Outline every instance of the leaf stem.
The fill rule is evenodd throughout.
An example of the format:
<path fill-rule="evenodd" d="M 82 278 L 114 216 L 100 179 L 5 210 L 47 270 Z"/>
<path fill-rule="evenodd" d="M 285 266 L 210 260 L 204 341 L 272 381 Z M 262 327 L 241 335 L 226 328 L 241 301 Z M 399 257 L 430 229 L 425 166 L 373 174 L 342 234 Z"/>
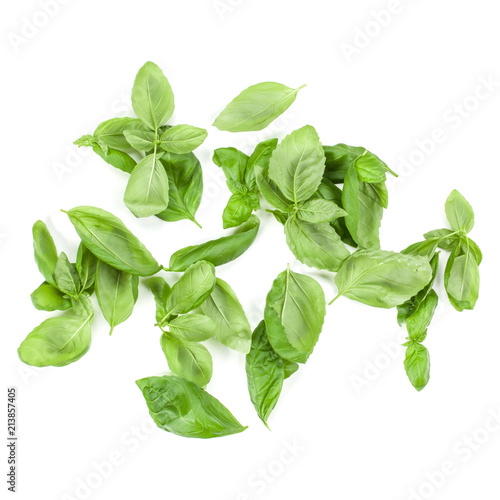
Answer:
<path fill-rule="evenodd" d="M 327 305 L 332 305 L 338 298 L 342 296 L 342 293 L 340 293 Z"/>

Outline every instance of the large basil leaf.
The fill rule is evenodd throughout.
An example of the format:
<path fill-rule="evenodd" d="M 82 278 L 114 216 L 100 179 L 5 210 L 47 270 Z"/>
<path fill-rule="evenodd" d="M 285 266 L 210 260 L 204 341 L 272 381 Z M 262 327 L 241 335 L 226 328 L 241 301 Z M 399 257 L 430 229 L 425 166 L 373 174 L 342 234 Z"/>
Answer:
<path fill-rule="evenodd" d="M 330 200 L 322 199 L 311 199 L 302 204 L 298 210 L 297 215 L 303 222 L 316 223 L 331 222 L 337 218 L 346 216 L 348 214 L 334 202 Z"/>
<path fill-rule="evenodd" d="M 110 336 L 115 327 L 129 318 L 132 313 L 138 297 L 138 291 L 139 281 L 138 276 L 127 273 L 127 272 L 118 270 L 110 266 L 103 261 L 99 261 L 97 267 L 95 286 L 95 290 L 98 302 L 103 315 L 110 327 Z"/>
<path fill-rule="evenodd" d="M 294 101 L 297 93 L 304 86 L 294 89 L 288 87 L 282 84 L 273 82 L 263 82 L 249 87 L 243 91 L 228 104 L 215 120 L 213 125 L 220 130 L 232 132 L 258 131 L 263 129 L 289 108 Z"/>
<path fill-rule="evenodd" d="M 136 383 L 144 395 L 151 416 L 160 429 L 182 436 L 196 438 L 209 438 L 225 436 L 238 433 L 244 431 L 247 427 L 242 426 L 226 408 L 219 401 L 192 382 L 176 376 L 165 376 L 161 377 L 150 377 L 139 380 Z"/>
<path fill-rule="evenodd" d="M 71 302 L 65 295 L 65 294 L 52 285 L 44 281 L 31 295 L 31 299 L 34 306 L 37 310 L 52 311 L 60 310 L 63 311 L 71 308 Z"/>
<path fill-rule="evenodd" d="M 244 311 L 236 295 L 230 286 L 223 280 L 217 278 L 215 286 L 211 294 L 207 299 L 200 307 L 199 311 L 213 320 L 216 324 L 216 329 L 213 336 L 223 344 L 231 348 L 244 353 L 248 353 L 250 349 L 252 332 Z"/>
<path fill-rule="evenodd" d="M 167 208 L 169 201 L 169 181 L 165 169 L 155 153 L 154 153 L 142 159 L 137 165 L 132 172 L 127 185 L 124 196 L 124 201 L 126 205 L 136 217 L 145 217 L 158 214 Z"/>
<path fill-rule="evenodd" d="M 474 225 L 474 213 L 472 207 L 462 195 L 455 189 L 449 196 L 445 204 L 445 210 L 447 218 L 451 226 L 454 231 L 463 231 L 467 233 L 471 231 Z"/>
<path fill-rule="evenodd" d="M 160 147 L 168 152 L 178 154 L 185 154 L 191 152 L 201 145 L 208 135 L 206 130 L 189 125 L 176 125 L 166 130 L 160 138 Z"/>
<path fill-rule="evenodd" d="M 34 224 L 32 229 L 33 237 L 34 258 L 40 272 L 47 282 L 54 286 L 56 286 L 54 275 L 55 270 L 58 260 L 57 250 L 52 237 L 45 223 L 39 220 Z"/>
<path fill-rule="evenodd" d="M 55 280 L 57 288 L 66 294 L 72 297 L 76 297 L 77 296 L 81 286 L 80 279 L 76 267 L 69 262 L 68 258 L 64 252 L 59 255 L 54 274 Z"/>
<path fill-rule="evenodd" d="M 232 235 L 209 241 L 200 245 L 190 246 L 177 251 L 171 256 L 169 270 L 178 272 L 186 270 L 191 264 L 204 260 L 210 262 L 215 266 L 219 266 L 225 264 L 234 260 L 243 254 L 251 245 L 255 239 L 259 230 L 260 220 L 253 214 L 246 223 L 240 227 L 238 231 Z"/>
<path fill-rule="evenodd" d="M 168 325 L 167 325 L 171 333 L 184 342 L 200 342 L 211 338 L 215 333 L 217 326 L 215 322 L 210 318 L 201 314 L 186 314 L 169 321 Z"/>
<path fill-rule="evenodd" d="M 282 359 L 273 349 L 268 339 L 264 321 L 262 321 L 255 330 L 252 337 L 252 343 L 250 351 L 246 357 L 246 372 L 250 397 L 259 417 L 267 427 L 267 421 L 270 415 L 277 403 L 280 395 L 285 377 L 284 363 Z"/>
<path fill-rule="evenodd" d="M 213 264 L 205 261 L 200 261 L 190 266 L 176 284 L 172 288 L 171 292 L 168 297 L 166 306 L 167 312 L 166 321 L 169 316 L 173 316 L 186 313 L 198 307 L 209 297 L 213 290 L 215 285 L 215 270 Z"/>
<path fill-rule="evenodd" d="M 167 333 L 164 333 L 161 338 L 161 346 L 167 360 L 170 369 L 174 374 L 184 378 L 196 384 L 201 387 L 205 387 L 210 381 L 213 369 L 212 364 L 212 358 L 209 352 L 202 344 L 183 342 Z"/>
<path fill-rule="evenodd" d="M 378 250 L 360 250 L 351 255 L 342 265 L 335 277 L 335 281 L 340 295 L 344 295 L 350 298 L 374 307 L 391 308 L 403 303 L 415 295 L 427 285 L 432 278 L 432 270 L 427 258 Z"/>
<path fill-rule="evenodd" d="M 430 360 L 429 353 L 426 347 L 419 343 L 415 342 L 412 342 L 407 345 L 406 356 L 404 362 L 406 372 L 410 381 L 417 391 L 421 391 L 428 383 L 430 376 Z"/>
<path fill-rule="evenodd" d="M 157 130 L 172 116 L 174 109 L 174 98 L 171 87 L 167 79 L 159 67 L 155 64 L 151 62 L 147 62 L 139 71 L 135 79 L 132 91 L 132 105 L 135 112 L 140 119 L 153 130 Z"/>
<path fill-rule="evenodd" d="M 157 273 L 161 267 L 144 245 L 132 234 L 119 218 L 108 212 L 97 207 L 85 206 L 80 206 L 66 212 L 81 239 L 90 251 L 97 257 L 111 266 L 135 275 L 144 276 L 149 276 Z"/>
<path fill-rule="evenodd" d="M 93 135 L 93 138 L 104 152 L 108 153 L 108 148 L 125 152 L 130 150 L 130 145 L 124 134 L 125 129 L 132 124 L 139 122 L 136 118 L 121 117 L 119 118 L 115 118 L 102 122 L 96 129 Z"/>
<path fill-rule="evenodd" d="M 311 277 L 293 272 L 288 269 L 279 275 L 274 282 L 266 300 L 265 315 L 265 321 L 268 338 L 275 351 L 285 359 L 299 363 L 305 363 L 312 352 L 321 332 L 326 312 L 324 292 L 318 282 Z"/>
<path fill-rule="evenodd" d="M 203 178 L 201 165 L 197 157 L 192 153 L 179 155 L 172 153 L 166 153 L 159 159 L 167 174 L 169 183 L 169 199 L 167 209 L 157 214 L 160 219 L 167 221 L 176 221 L 186 219 L 190 220 L 198 225 L 195 216 L 201 201 L 203 189 Z"/>
<path fill-rule="evenodd" d="M 299 220 L 295 217 L 290 217 L 285 224 L 285 232 L 287 243 L 297 259 L 303 263 L 312 267 L 336 272 L 342 263 L 350 254 L 338 235 L 329 223 L 325 223 L 313 224 Z"/>
<path fill-rule="evenodd" d="M 269 175 L 287 199 L 297 204 L 310 198 L 316 191 L 322 179 L 325 167 L 325 155 L 316 130 L 311 126 L 304 126 L 285 137 L 272 154 L 269 166 Z"/>
<path fill-rule="evenodd" d="M 47 319 L 32 331 L 21 344 L 18 350 L 19 357 L 26 364 L 39 367 L 54 366 L 58 367 L 67 365 L 78 360 L 88 351 L 91 341 L 91 323 L 94 315 L 89 315 L 85 318 L 77 317 L 56 317 Z"/>
<path fill-rule="evenodd" d="M 365 148 L 349 146 L 344 144 L 338 144 L 334 146 L 324 146 L 326 160 L 324 177 L 334 183 L 343 183 L 347 170 L 354 165 L 355 160 L 365 152 Z"/>

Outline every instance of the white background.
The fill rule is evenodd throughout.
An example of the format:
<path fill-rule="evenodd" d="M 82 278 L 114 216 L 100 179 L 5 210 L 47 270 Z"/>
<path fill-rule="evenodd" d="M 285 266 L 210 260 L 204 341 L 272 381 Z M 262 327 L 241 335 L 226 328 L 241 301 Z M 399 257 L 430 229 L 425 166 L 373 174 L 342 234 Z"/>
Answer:
<path fill-rule="evenodd" d="M 492 0 L 298 1 L 273 0 L 171 1 L 65 0 L 41 28 L 25 28 L 29 21 L 45 23 L 39 0 L 2 2 L 1 144 L 0 231 L 3 387 L 18 386 L 19 437 L 18 498 L 29 500 L 92 498 L 161 498 L 218 500 L 341 499 L 405 500 L 423 498 L 454 500 L 499 498 L 500 425 L 488 426 L 492 412 L 500 419 L 497 254 L 500 88 L 498 6 Z M 32 257 L 31 226 L 37 218 L 46 221 L 59 247 L 75 259 L 77 235 L 61 210 L 82 204 L 99 206 L 120 216 L 163 264 L 176 249 L 222 235 L 221 213 L 229 195 L 218 168 L 210 161 L 214 147 L 237 146 L 248 152 L 260 139 L 283 135 L 306 124 L 315 125 L 324 144 L 343 142 L 369 148 L 402 175 L 390 190 L 390 206 L 385 215 L 381 235 L 384 249 L 399 250 L 420 239 L 424 231 L 446 226 L 443 202 L 454 187 L 461 191 L 474 207 L 477 223 L 471 235 L 484 250 L 480 299 L 474 312 L 453 311 L 438 279 L 441 304 L 426 341 L 432 359 L 431 382 L 420 394 L 408 382 L 403 367 L 402 329 L 397 326 L 394 311 L 378 310 L 342 299 L 329 309 L 324 331 L 311 359 L 287 384 L 267 430 L 258 420 L 247 393 L 243 356 L 210 342 L 215 370 L 209 389 L 250 429 L 240 435 L 207 441 L 183 439 L 152 428 L 136 379 L 167 372 L 154 323 L 154 302 L 143 285 L 135 314 L 110 337 L 104 319 L 97 313 L 91 350 L 79 362 L 64 368 L 31 369 L 21 364 L 15 351 L 24 337 L 49 314 L 33 310 L 29 295 L 42 281 Z M 105 119 L 130 113 L 129 95 L 135 74 L 146 60 L 155 61 L 166 73 L 175 92 L 176 108 L 172 123 L 188 123 L 209 129 L 209 138 L 198 152 L 203 165 L 206 195 L 198 215 L 203 231 L 190 222 L 165 223 L 157 219 L 136 220 L 121 202 L 127 177 L 92 154 L 72 147 L 72 142 Z M 300 266 L 286 247 L 281 226 L 264 212 L 258 240 L 242 258 L 217 270 L 220 277 L 231 282 L 255 327 L 261 318 L 264 299 L 275 276 L 289 264 L 321 280 L 329 299 L 336 294 L 331 275 Z M 226 103 L 247 86 L 270 79 L 295 87 L 307 82 L 290 111 L 263 133 L 233 134 L 216 131 L 210 124 Z M 497 82 L 489 92 L 480 88 L 481 101 L 473 98 L 482 80 Z M 95 469 L 111 457 L 116 459 L 112 471 Z M 435 129 L 442 129 L 440 144 L 430 145 Z M 418 140 L 427 144 L 427 155 L 416 153 Z M 346 57 L 347 43 L 357 52 Z M 375 16 L 391 7 L 393 14 Z M 465 101 L 468 111 L 458 114 Z"/>

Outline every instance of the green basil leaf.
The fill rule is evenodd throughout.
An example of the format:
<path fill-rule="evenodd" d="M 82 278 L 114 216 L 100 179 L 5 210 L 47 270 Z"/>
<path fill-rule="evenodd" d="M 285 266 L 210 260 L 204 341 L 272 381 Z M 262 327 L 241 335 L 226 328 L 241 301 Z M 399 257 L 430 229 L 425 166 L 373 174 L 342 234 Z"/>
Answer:
<path fill-rule="evenodd" d="M 317 133 L 313 127 L 308 125 L 291 133 L 282 140 L 272 154 L 269 166 L 269 176 L 288 200 L 292 201 L 296 204 L 309 198 L 316 192 L 323 177 L 325 166 L 325 155 Z"/>
<path fill-rule="evenodd" d="M 45 223 L 39 220 L 33 226 L 33 244 L 35 261 L 40 272 L 47 282 L 56 287 L 56 284 L 54 274 L 58 258 L 57 250 L 52 237 Z"/>
<path fill-rule="evenodd" d="M 135 237 L 119 218 L 108 212 L 97 207 L 81 206 L 72 209 L 66 212 L 81 239 L 89 250 L 97 257 L 111 266 L 135 275 L 144 276 L 149 276 L 157 273 L 161 267 L 144 245 Z"/>
<path fill-rule="evenodd" d="M 338 235 L 329 223 L 325 223 L 313 224 L 299 220 L 295 217 L 289 217 L 285 225 L 285 232 L 287 243 L 297 259 L 301 262 L 309 266 L 330 271 L 337 271 L 342 263 L 350 254 Z"/>
<path fill-rule="evenodd" d="M 436 292 L 431 289 L 425 298 L 421 302 L 415 312 L 405 319 L 408 333 L 410 339 L 419 339 L 425 333 L 431 322 L 433 317 L 439 300 Z"/>
<path fill-rule="evenodd" d="M 260 192 L 264 199 L 272 206 L 283 212 L 291 212 L 292 208 L 292 204 L 281 192 L 272 180 L 270 180 L 266 172 L 268 171 L 256 165 L 255 172 L 257 185 Z"/>
<path fill-rule="evenodd" d="M 374 183 L 382 183 L 386 181 L 386 172 L 389 172 L 397 177 L 397 176 L 382 160 L 372 153 L 366 151 L 354 161 L 354 167 L 361 182 Z"/>
<path fill-rule="evenodd" d="M 97 144 L 93 146 L 94 152 L 100 156 L 106 162 L 116 168 L 127 173 L 131 174 L 137 164 L 137 162 L 130 156 L 126 153 L 121 151 L 110 148 L 108 148 L 106 152 Z"/>
<path fill-rule="evenodd" d="M 125 152 L 130 150 L 130 145 L 124 134 L 125 129 L 129 127 L 132 124 L 140 123 L 140 121 L 134 118 L 125 117 L 115 118 L 102 122 L 96 129 L 94 133 L 93 138 L 104 151 L 108 148 Z"/>
<path fill-rule="evenodd" d="M 285 379 L 289 378 L 291 376 L 297 371 L 298 371 L 300 365 L 297 363 L 287 360 L 283 359 L 284 367 L 284 371 Z"/>
<path fill-rule="evenodd" d="M 274 138 L 262 142 L 257 145 L 247 162 L 245 176 L 245 185 L 249 190 L 254 191 L 257 187 L 255 176 L 255 167 L 259 167 L 265 170 L 268 170 L 271 156 L 278 144 L 278 139 Z"/>
<path fill-rule="evenodd" d="M 463 253 L 451 253 L 445 273 L 445 288 L 452 304 L 459 311 L 466 309 L 471 311 L 475 305 L 479 295 L 479 287 L 480 281 L 479 272 L 479 268 L 475 259 L 471 252 Z"/>
<path fill-rule="evenodd" d="M 324 150 L 326 159 L 324 177 L 334 183 L 343 183 L 344 181 L 347 170 L 354 165 L 355 160 L 359 157 L 366 151 L 365 148 L 349 146 L 344 144 L 338 144 L 334 146 L 324 146 Z"/>
<path fill-rule="evenodd" d="M 139 281 L 138 276 L 129 274 L 128 272 L 118 270 L 99 260 L 97 267 L 95 287 L 96 294 L 99 305 L 104 317 L 110 326 L 110 336 L 115 327 L 129 318 L 132 313 L 138 297 L 138 291 Z"/>
<path fill-rule="evenodd" d="M 340 217 L 344 217 L 348 214 L 334 202 L 323 199 L 312 199 L 307 201 L 302 205 L 299 208 L 297 215 L 303 221 L 311 223 L 316 223 L 331 222 Z"/>
<path fill-rule="evenodd" d="M 256 131 L 262 130 L 289 108 L 294 101 L 296 97 L 297 92 L 305 86 L 294 89 L 288 87 L 282 84 L 274 82 L 263 82 L 249 87 L 243 91 L 228 104 L 212 124 L 221 131 L 237 132 Z"/>
<path fill-rule="evenodd" d="M 168 297 L 166 306 L 167 310 L 167 315 L 166 320 L 171 316 L 188 313 L 198 307 L 208 298 L 215 286 L 215 270 L 213 264 L 205 261 L 201 261 L 191 265 L 179 280 L 172 288 L 171 292 Z"/>
<path fill-rule="evenodd" d="M 430 360 L 429 353 L 426 347 L 419 343 L 411 343 L 407 348 L 404 363 L 406 372 L 410 381 L 417 391 L 421 391 L 428 383 L 430 375 Z"/>
<path fill-rule="evenodd" d="M 132 91 L 132 106 L 135 112 L 140 119 L 153 130 L 158 130 L 172 116 L 174 109 L 174 96 L 170 85 L 167 79 L 159 67 L 155 64 L 151 62 L 147 62 L 139 71 L 135 79 Z"/>
<path fill-rule="evenodd" d="M 265 323 L 263 320 L 255 330 L 252 337 L 252 343 L 250 351 L 246 357 L 246 372 L 250 397 L 259 417 L 266 426 L 268 418 L 275 407 L 278 401 L 282 388 L 285 377 L 283 359 L 275 352 L 270 343 L 266 333 Z"/>
<path fill-rule="evenodd" d="M 289 214 L 286 214 L 281 212 L 277 210 L 274 211 L 268 210 L 269 213 L 273 214 L 276 220 L 284 226 L 286 223 L 289 217 Z"/>
<path fill-rule="evenodd" d="M 70 296 L 76 297 L 81 287 L 80 279 L 76 267 L 69 262 L 68 258 L 64 252 L 59 255 L 54 274 L 56 285 L 56 287 L 64 293 Z"/>
<path fill-rule="evenodd" d="M 172 334 L 179 338 L 182 342 L 199 342 L 204 341 L 212 337 L 215 333 L 217 326 L 215 322 L 210 318 L 201 314 L 187 314 L 178 317 L 169 322 L 167 326 L 168 326 Z"/>
<path fill-rule="evenodd" d="M 468 234 L 472 229 L 474 225 L 474 213 L 472 207 L 462 195 L 455 189 L 449 196 L 445 204 L 445 210 L 447 218 L 451 226 L 454 231 L 463 231 Z"/>
<path fill-rule="evenodd" d="M 125 137 L 127 141 L 132 147 L 138 151 L 149 151 L 154 148 L 156 136 L 155 132 L 141 122 L 137 123 L 137 122 L 128 126 L 123 132 Z"/>
<path fill-rule="evenodd" d="M 88 293 L 83 293 L 77 297 L 70 299 L 72 304 L 73 312 L 83 319 L 94 315 L 93 306 Z"/>
<path fill-rule="evenodd" d="M 163 278 L 159 277 L 154 277 L 147 280 L 147 285 L 153 294 L 154 298 L 155 298 L 156 310 L 155 318 L 158 323 L 167 315 L 166 303 L 171 290 L 170 286 L 166 282 Z"/>
<path fill-rule="evenodd" d="M 416 255 L 424 257 L 431 259 L 434 255 L 438 247 L 440 239 L 438 238 L 432 238 L 420 242 L 414 243 L 405 249 L 400 253 L 407 255 Z"/>
<path fill-rule="evenodd" d="M 223 280 L 217 278 L 216 283 L 211 295 L 207 299 L 199 308 L 199 312 L 212 319 L 216 324 L 216 328 L 214 336 L 220 342 L 230 348 L 241 352 L 245 354 L 249 352 L 251 343 L 252 332 L 244 311 L 236 295 L 230 286 Z"/>
<path fill-rule="evenodd" d="M 52 311 L 60 310 L 63 311 L 71 308 L 71 301 L 65 297 L 65 294 L 52 285 L 44 281 L 31 295 L 31 299 L 34 306 L 37 310 Z"/>
<path fill-rule="evenodd" d="M 383 206 L 384 200 L 381 194 L 382 185 L 360 182 L 357 175 L 355 168 L 352 167 L 347 170 L 342 197 L 342 203 L 343 207 L 348 214 L 345 218 L 346 227 L 354 240 L 361 248 L 380 248 L 379 231 L 383 214 Z"/>
<path fill-rule="evenodd" d="M 237 194 L 233 194 L 230 198 L 227 205 L 224 210 L 223 215 L 223 228 L 226 229 L 239 226 L 247 221 L 250 217 L 254 209 L 251 204 L 247 202 L 248 198 L 247 195 Z"/>
<path fill-rule="evenodd" d="M 374 307 L 391 308 L 403 303 L 415 295 L 427 285 L 432 278 L 432 270 L 427 259 L 423 257 L 400 254 L 392 252 L 377 250 L 368 251 L 360 250 L 351 255 L 341 266 L 335 278 L 335 282 L 339 290 L 339 295 L 344 295 L 350 298 Z"/>
<path fill-rule="evenodd" d="M 81 286 L 81 290 L 86 290 L 92 287 L 94 283 L 95 279 L 95 275 L 97 264 L 97 259 L 84 244 L 85 243 L 81 242 L 78 248 L 77 255 L 76 268 L 78 272 L 80 278 Z"/>
<path fill-rule="evenodd" d="M 326 310 L 324 293 L 318 282 L 311 277 L 293 272 L 288 269 L 279 275 L 274 282 L 266 300 L 265 315 L 266 330 L 270 342 L 276 353 L 285 359 L 299 363 L 305 363 L 312 352 L 322 330 Z"/>
<path fill-rule="evenodd" d="M 210 262 L 215 266 L 219 266 L 225 264 L 234 260 L 240 256 L 251 246 L 257 235 L 261 221 L 254 215 L 249 218 L 248 222 L 241 226 L 237 232 L 229 236 L 227 236 L 198 245 L 187 247 L 176 252 L 171 256 L 169 270 L 177 272 L 184 271 L 193 263 L 203 260 Z"/>
<path fill-rule="evenodd" d="M 212 358 L 209 352 L 203 345 L 196 343 L 185 343 L 175 338 L 167 333 L 164 333 L 161 338 L 161 346 L 167 360 L 170 369 L 174 374 L 190 381 L 203 388 L 209 383 L 212 376 L 213 367 L 212 366 Z"/>
<path fill-rule="evenodd" d="M 169 201 L 169 182 L 167 174 L 164 167 L 155 154 L 151 154 L 142 159 L 134 169 L 129 179 L 124 196 L 124 201 L 126 205 L 136 217 L 145 217 L 158 214 L 167 208 Z"/>
<path fill-rule="evenodd" d="M 227 409 L 215 398 L 200 388 L 194 383 L 182 378 L 173 376 L 164 376 L 162 377 L 150 377 L 139 380 L 136 383 L 144 396 L 151 416 L 157 425 L 162 429 L 180 436 L 196 438 L 210 438 L 226 436 L 244 431 L 247 427 L 242 426 Z"/>
<path fill-rule="evenodd" d="M 245 179 L 247 168 L 247 163 L 249 159 L 247 155 L 236 149 L 231 147 L 232 148 L 219 148 L 214 151 L 213 162 L 222 169 L 227 180 L 235 182 L 242 186 L 245 186 Z M 229 182 L 228 186 L 231 190 L 231 185 Z"/>
<path fill-rule="evenodd" d="M 91 337 L 91 323 L 94 315 L 90 315 L 85 318 L 75 317 L 56 317 L 47 319 L 32 331 L 21 344 L 18 350 L 19 358 L 26 364 L 39 367 L 54 366 L 60 367 L 65 366 L 80 359 L 90 349 Z"/>
<path fill-rule="evenodd" d="M 73 142 L 73 144 L 79 147 L 93 147 L 96 143 L 96 141 L 92 135 L 86 134 Z"/>
<path fill-rule="evenodd" d="M 448 229 L 440 229 L 428 232 L 423 235 L 426 240 L 431 240 L 435 241 L 437 239 L 439 240 L 437 245 L 440 249 L 451 251 L 455 245 L 457 240 L 461 237 L 452 231 Z"/>
<path fill-rule="evenodd" d="M 169 183 L 169 199 L 167 209 L 155 215 L 159 218 L 166 221 L 175 221 L 187 219 L 199 225 L 195 218 L 196 213 L 200 204 L 203 190 L 203 178 L 201 165 L 197 157 L 192 153 L 180 155 L 172 153 L 165 153 L 160 160 L 167 174 Z"/>
<path fill-rule="evenodd" d="M 478 266 L 481 264 L 483 257 L 482 252 L 479 247 L 474 241 L 467 237 L 461 237 L 460 240 L 460 244 L 463 252 L 465 253 L 470 252 L 473 256 Z"/>
<path fill-rule="evenodd" d="M 166 130 L 160 138 L 160 147 L 168 152 L 178 154 L 185 154 L 191 152 L 200 146 L 204 141 L 208 135 L 205 129 L 200 128 L 189 125 L 176 125 Z"/>

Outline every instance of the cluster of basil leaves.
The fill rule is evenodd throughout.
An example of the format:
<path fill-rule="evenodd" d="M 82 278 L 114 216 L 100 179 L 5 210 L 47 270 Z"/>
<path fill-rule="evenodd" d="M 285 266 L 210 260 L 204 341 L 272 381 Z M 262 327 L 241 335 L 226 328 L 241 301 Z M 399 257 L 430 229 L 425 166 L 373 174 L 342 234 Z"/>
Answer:
<path fill-rule="evenodd" d="M 58 255 L 46 226 L 40 220 L 33 228 L 35 259 L 45 281 L 31 296 L 36 308 L 48 311 L 73 311 L 73 315 L 50 318 L 30 333 L 18 349 L 22 361 L 35 366 L 64 366 L 82 357 L 90 347 L 90 327 L 94 314 L 89 296 L 95 291 L 100 308 L 112 329 L 129 317 L 137 300 L 139 277 L 150 277 L 147 283 L 156 301 L 156 324 L 161 330 L 161 346 L 173 375 L 137 380 L 153 419 L 160 428 L 185 437 L 209 438 L 238 433 L 246 429 L 219 401 L 204 390 L 212 376 L 212 357 L 202 342 L 214 338 L 226 346 L 246 354 L 246 370 L 251 401 L 264 425 L 277 404 L 284 381 L 309 359 L 321 333 L 326 313 L 326 299 L 321 285 L 312 277 L 286 269 L 277 276 L 267 296 L 263 320 L 253 332 L 238 298 L 228 283 L 216 277 L 215 268 L 236 259 L 253 244 L 261 222 L 252 212 L 261 207 L 261 198 L 269 205 L 268 209 L 283 226 L 287 243 L 298 260 L 313 268 L 334 272 L 338 293 L 331 303 L 342 296 L 379 308 L 398 308 L 398 323 L 406 323 L 408 337 L 405 367 L 410 381 L 419 391 L 428 383 L 430 366 L 428 350 L 422 345 L 438 301 L 433 285 L 438 271 L 439 249 L 451 251 L 445 271 L 445 287 L 452 305 L 459 311 L 473 308 L 478 297 L 481 253 L 477 245 L 467 236 L 475 223 L 472 208 L 457 191 L 452 192 L 444 207 L 451 227 L 427 233 L 424 240 L 398 253 L 380 249 L 379 231 L 384 210 L 388 205 L 386 174 L 392 172 L 383 161 L 365 149 L 345 145 L 323 146 L 313 126 L 305 126 L 281 140 L 271 139 L 258 144 L 250 157 L 234 148 L 220 148 L 214 152 L 214 162 L 222 168 L 232 195 L 223 214 L 223 228 L 238 227 L 234 233 L 205 243 L 180 249 L 171 256 L 168 268 L 160 265 L 146 248 L 116 216 L 96 207 L 77 207 L 67 212 L 81 240 L 75 265 L 64 254 Z M 177 180 L 194 155 L 186 150 L 201 142 L 182 135 L 187 130 L 162 127 L 173 109 L 170 86 L 157 66 L 149 62 L 140 71 L 133 89 L 134 110 L 142 121 L 103 123 L 93 136 L 87 136 L 76 142 L 90 146 L 111 164 L 132 173 L 125 200 L 135 216 L 157 215 L 167 220 L 194 219 L 194 210 L 177 210 L 181 189 Z M 299 90 L 268 81 L 248 88 L 230 102 L 213 123 L 218 129 L 234 132 L 262 130 L 292 104 Z M 128 171 L 123 165 L 132 165 L 125 142 L 147 155 Z M 172 287 L 157 273 L 161 270 L 184 273 Z M 153 180 L 167 172 L 169 198 L 167 208 L 160 187 L 166 183 Z M 142 162 L 152 184 L 143 185 L 144 173 L 133 174 Z"/>

